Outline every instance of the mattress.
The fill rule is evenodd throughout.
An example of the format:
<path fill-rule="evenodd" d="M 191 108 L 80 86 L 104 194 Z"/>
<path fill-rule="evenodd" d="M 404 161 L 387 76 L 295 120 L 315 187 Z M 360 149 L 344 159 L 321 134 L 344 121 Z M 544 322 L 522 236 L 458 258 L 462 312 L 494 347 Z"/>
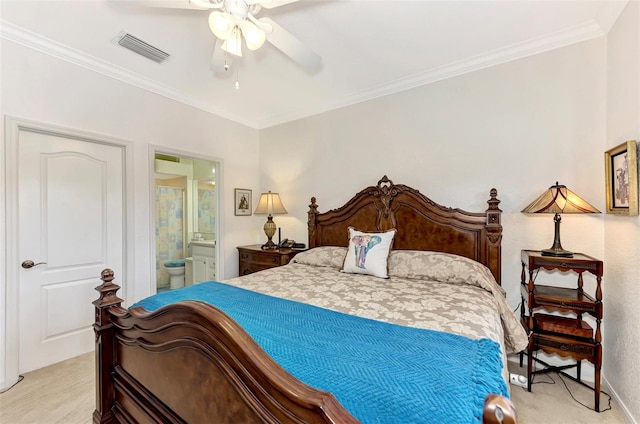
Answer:
<path fill-rule="evenodd" d="M 529 342 L 519 319 L 507 304 L 504 291 L 498 284 L 488 268 L 478 262 L 453 254 L 426 251 L 396 250 L 391 252 L 388 259 L 389 279 L 360 274 L 341 273 L 346 252 L 346 247 L 324 246 L 301 252 L 287 265 L 227 280 L 227 284 L 270 295 L 357 316 L 406 326 L 440 331 L 476 339 L 486 338 L 499 343 L 502 356 L 502 378 L 509 384 L 507 354 L 523 351 Z"/>
<path fill-rule="evenodd" d="M 437 252 L 415 251 L 392 251 L 388 260 L 389 278 L 380 278 L 368 275 L 343 273 L 341 270 L 347 248 L 324 246 L 299 253 L 290 264 L 241 277 L 225 280 L 225 283 L 273 296 L 305 303 L 328 309 L 361 317 L 413 327 L 436 330 L 460 335 L 475 339 L 487 338 L 499 343 L 504 354 L 519 352 L 527 346 L 527 337 L 518 319 L 508 306 L 503 291 L 487 268 L 475 261 L 455 255 Z"/>

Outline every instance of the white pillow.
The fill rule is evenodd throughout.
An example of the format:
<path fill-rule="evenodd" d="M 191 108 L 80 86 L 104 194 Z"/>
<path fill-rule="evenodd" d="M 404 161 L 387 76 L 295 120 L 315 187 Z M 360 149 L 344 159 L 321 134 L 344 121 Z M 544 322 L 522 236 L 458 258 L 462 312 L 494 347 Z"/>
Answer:
<path fill-rule="evenodd" d="M 349 246 L 344 261 L 342 272 L 351 273 L 365 274 L 383 278 L 388 278 L 388 258 L 396 231 L 395 229 L 380 233 L 364 233 L 349 226 Z"/>

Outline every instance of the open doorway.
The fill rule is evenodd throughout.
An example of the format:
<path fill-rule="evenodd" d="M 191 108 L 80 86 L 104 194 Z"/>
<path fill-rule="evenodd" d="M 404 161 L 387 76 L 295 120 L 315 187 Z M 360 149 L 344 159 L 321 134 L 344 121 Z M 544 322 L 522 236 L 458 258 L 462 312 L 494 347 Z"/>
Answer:
<path fill-rule="evenodd" d="M 216 280 L 220 273 L 218 267 L 218 251 L 217 247 L 219 219 L 219 162 L 156 151 L 154 155 L 154 219 L 153 224 L 155 237 L 154 244 L 155 260 L 156 292 L 176 289 L 202 282 Z"/>

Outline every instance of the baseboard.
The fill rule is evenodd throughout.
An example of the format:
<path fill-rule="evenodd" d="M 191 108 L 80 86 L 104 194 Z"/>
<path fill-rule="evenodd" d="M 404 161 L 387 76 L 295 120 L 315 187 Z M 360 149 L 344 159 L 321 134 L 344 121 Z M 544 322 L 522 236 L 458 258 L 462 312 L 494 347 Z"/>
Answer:
<path fill-rule="evenodd" d="M 19 375 L 18 378 L 14 380 L 4 379 L 0 382 L 0 393 L 7 391 L 17 384 L 19 381 L 20 383 L 21 378 Z"/>
<path fill-rule="evenodd" d="M 637 420 L 633 417 L 632 417 L 631 413 L 626 406 L 621 400 L 619 396 L 613 387 L 609 383 L 605 376 L 603 374 L 602 379 L 602 385 L 606 387 L 608 391 L 607 391 L 615 402 L 617 403 L 619 409 L 623 414 L 628 424 L 639 424 Z"/>

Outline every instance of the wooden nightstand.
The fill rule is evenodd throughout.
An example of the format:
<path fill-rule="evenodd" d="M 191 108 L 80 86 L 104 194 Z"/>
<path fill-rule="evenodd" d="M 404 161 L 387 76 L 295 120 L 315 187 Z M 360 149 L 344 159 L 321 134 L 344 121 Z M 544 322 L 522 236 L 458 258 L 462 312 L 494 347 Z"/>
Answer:
<path fill-rule="evenodd" d="M 280 249 L 266 250 L 261 249 L 261 244 L 237 247 L 239 254 L 239 276 L 246 275 L 259 271 L 288 264 L 293 257 L 301 251 L 287 248 Z"/>
<path fill-rule="evenodd" d="M 528 362 L 528 391 L 531 391 L 532 374 L 556 371 L 584 385 L 581 381 L 581 360 L 587 360 L 593 364 L 595 369 L 594 387 L 587 386 L 595 391 L 595 410 L 599 412 L 601 361 L 602 363 L 601 322 L 603 314 L 601 285 L 603 272 L 603 261 L 576 252 L 571 258 L 563 257 L 543 256 L 540 251 L 522 250 L 521 255 L 522 266 L 521 281 L 521 322 L 529 334 L 529 342 L 527 350 Z M 564 288 L 534 283 L 540 269 L 551 271 L 556 270 L 563 272 L 573 271 L 578 275 L 576 288 Z M 577 362 L 573 365 L 553 367 L 533 355 L 538 349 L 548 353 L 572 358 Z M 589 272 L 596 277 L 597 284 L 595 297 L 583 291 L 583 272 Z M 589 324 L 582 320 L 584 313 L 594 316 L 596 323 L 595 331 Z M 568 317 L 562 317 L 545 313 L 553 310 L 572 314 Z M 535 371 L 532 368 L 534 360 L 545 365 L 546 369 Z M 569 368 L 576 368 L 576 379 L 563 371 Z M 523 357 L 521 352 L 520 358 L 521 366 Z"/>

